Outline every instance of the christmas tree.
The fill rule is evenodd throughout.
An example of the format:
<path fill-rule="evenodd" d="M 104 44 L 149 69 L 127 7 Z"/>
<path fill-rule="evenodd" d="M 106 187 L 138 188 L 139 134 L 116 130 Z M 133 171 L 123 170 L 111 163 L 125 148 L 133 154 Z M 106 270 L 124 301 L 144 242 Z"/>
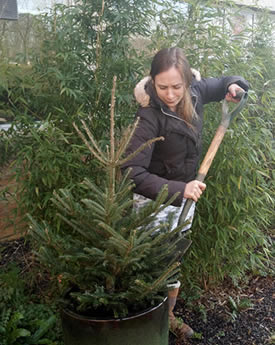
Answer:
<path fill-rule="evenodd" d="M 95 160 L 99 163 L 102 174 L 102 182 L 98 184 L 88 177 L 82 182 L 80 187 L 84 196 L 80 201 L 69 189 L 62 189 L 55 192 L 52 202 L 56 205 L 59 216 L 66 225 L 57 231 L 55 227 L 44 222 L 39 222 L 31 218 L 32 225 L 30 229 L 30 234 L 37 244 L 37 255 L 40 260 L 58 280 L 63 291 L 69 291 L 65 298 L 69 308 L 84 315 L 118 317 L 122 317 L 142 310 L 157 304 L 165 297 L 168 283 L 174 281 L 179 271 L 179 260 L 180 254 L 177 249 L 177 245 L 180 240 L 178 235 L 185 224 L 171 231 L 167 222 L 152 228 L 152 223 L 159 212 L 172 203 L 176 196 L 167 201 L 168 194 L 167 187 L 163 188 L 156 199 L 138 211 L 133 208 L 133 182 L 128 178 L 129 172 L 121 177 L 120 168 L 123 163 L 155 141 L 164 138 L 155 138 L 141 147 L 130 156 L 125 157 L 125 151 L 138 122 L 128 128 L 119 141 L 115 140 L 114 121 L 115 97 L 115 77 L 114 79 L 110 116 L 110 143 L 103 151 L 94 138 L 85 122 L 80 130 L 74 123 L 75 128 Z"/>

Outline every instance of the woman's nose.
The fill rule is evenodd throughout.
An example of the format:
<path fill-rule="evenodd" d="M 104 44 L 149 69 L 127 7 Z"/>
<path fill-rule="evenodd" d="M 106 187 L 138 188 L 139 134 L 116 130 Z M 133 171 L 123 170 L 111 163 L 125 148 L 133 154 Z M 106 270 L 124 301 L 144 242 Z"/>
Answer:
<path fill-rule="evenodd" d="M 173 90 L 172 90 L 168 88 L 167 91 L 167 97 L 169 98 L 173 98 Z"/>

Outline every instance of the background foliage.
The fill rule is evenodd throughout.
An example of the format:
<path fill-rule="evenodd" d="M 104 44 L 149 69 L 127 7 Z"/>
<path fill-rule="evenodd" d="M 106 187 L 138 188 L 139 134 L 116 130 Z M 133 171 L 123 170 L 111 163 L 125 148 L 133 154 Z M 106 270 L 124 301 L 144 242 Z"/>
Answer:
<path fill-rule="evenodd" d="M 274 122 L 275 93 L 274 23 L 264 11 L 259 13 L 254 23 L 245 25 L 238 31 L 235 23 L 243 23 L 240 10 L 229 1 L 220 6 L 215 0 L 164 1 L 160 4 L 152 0 L 108 0 L 78 1 L 74 7 L 57 6 L 51 13 L 33 18 L 33 26 L 37 41 L 33 52 L 19 61 L 30 61 L 30 65 L 8 65 L 4 59 L 0 65 L 0 112 L 7 114 L 17 128 L 0 135 L 1 163 L 13 156 L 20 188 L 18 192 L 20 196 L 19 207 L 33 215 L 38 221 L 42 219 L 58 226 L 53 205 L 49 201 L 54 190 L 67 187 L 78 196 L 77 183 L 87 175 L 99 182 L 100 178 L 96 166 L 72 129 L 72 123 L 84 118 L 102 146 L 106 143 L 105 134 L 108 127 L 111 82 L 114 74 L 118 76 L 116 123 L 121 130 L 131 121 L 136 108 L 132 95 L 133 88 L 142 75 L 147 74 L 152 55 L 162 47 L 176 45 L 184 48 L 192 66 L 199 69 L 203 77 L 226 75 L 241 75 L 249 81 L 251 88 L 248 105 L 228 132 L 206 180 L 207 189 L 197 206 L 197 211 L 191 234 L 193 244 L 182 267 L 185 286 L 199 289 L 229 276 L 236 281 L 248 270 L 266 270 L 271 248 L 271 230 L 274 226 Z M 221 114 L 220 103 L 205 106 L 204 148 L 207 148 L 218 125 Z M 45 122 L 42 127 L 35 125 L 33 119 Z"/>
<path fill-rule="evenodd" d="M 229 75 L 242 75 L 249 81 L 251 89 L 248 105 L 228 132 L 206 179 L 207 189 L 197 207 L 197 212 L 190 236 L 193 240 L 193 244 L 187 255 L 182 272 L 185 282 L 194 292 L 194 288 L 206 287 L 229 276 L 236 282 L 250 269 L 266 271 L 273 267 L 266 264 L 272 252 L 272 231 L 268 234 L 267 229 L 274 228 L 274 181 L 274 96 L 274 85 L 274 39 L 274 24 L 266 12 L 262 12 L 254 26 L 243 27 L 241 31 L 235 33 L 234 19 L 239 15 L 238 9 L 232 5 L 224 8 L 214 5 L 211 1 L 205 7 L 205 2 L 187 1 L 185 16 L 180 10 L 171 21 L 170 13 L 165 10 L 162 15 L 162 24 L 153 36 L 154 43 L 160 47 L 176 44 L 184 49 L 192 65 L 198 68 L 204 77 L 217 77 L 222 74 Z M 221 118 L 221 104 L 212 104 L 205 107 L 204 148 L 208 148 Z"/>
<path fill-rule="evenodd" d="M 16 266 L 12 265 L 5 268 L 5 270 L 1 270 L 0 277 L 0 340 L 2 345 L 23 345 L 40 344 L 57 345 L 62 344 L 60 321 L 57 319 L 55 306 L 45 304 L 42 300 L 39 302 L 32 298 L 30 291 L 28 291 L 22 279 L 18 279 L 20 275 L 20 269 Z"/>

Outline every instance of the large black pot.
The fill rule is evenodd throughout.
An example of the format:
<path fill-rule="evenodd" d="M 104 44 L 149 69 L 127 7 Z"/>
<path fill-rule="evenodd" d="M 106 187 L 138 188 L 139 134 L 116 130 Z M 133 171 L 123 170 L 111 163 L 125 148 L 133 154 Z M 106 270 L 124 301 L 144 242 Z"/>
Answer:
<path fill-rule="evenodd" d="M 65 345 L 168 345 L 168 335 L 169 331 L 168 326 L 168 300 L 166 297 L 164 301 L 155 307 L 133 316 L 119 319 L 101 320 L 82 316 L 68 310 L 63 310 L 61 314 Z"/>

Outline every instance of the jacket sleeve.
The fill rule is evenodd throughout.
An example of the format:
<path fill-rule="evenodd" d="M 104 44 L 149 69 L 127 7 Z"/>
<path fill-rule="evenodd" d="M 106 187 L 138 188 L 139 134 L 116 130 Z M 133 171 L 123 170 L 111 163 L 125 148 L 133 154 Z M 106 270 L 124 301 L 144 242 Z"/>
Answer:
<path fill-rule="evenodd" d="M 246 91 L 248 90 L 249 86 L 248 82 L 243 78 L 239 76 L 224 76 L 220 78 L 203 78 L 200 82 L 196 82 L 193 87 L 196 93 L 198 93 L 201 97 L 203 105 L 214 101 L 220 101 L 225 98 L 226 93 L 228 92 L 228 88 L 231 84 L 235 83 Z"/>
<path fill-rule="evenodd" d="M 153 143 L 152 145 L 148 146 L 142 151 L 129 161 L 126 162 L 122 167 L 122 172 L 131 167 L 130 177 L 133 181 L 135 185 L 134 192 L 135 192 L 153 200 L 155 200 L 162 187 L 168 184 L 168 198 L 172 197 L 175 193 L 180 192 L 179 196 L 177 198 L 173 203 L 174 206 L 180 206 L 182 202 L 185 186 L 185 182 L 168 180 L 157 175 L 150 173 L 148 169 L 150 165 L 155 144 Z M 143 144 L 149 140 L 159 136 L 160 129 L 160 125 L 158 117 L 152 110 L 152 108 L 140 108 L 137 114 L 139 118 L 138 126 L 134 134 L 126 151 L 126 156 L 135 151 Z"/>

